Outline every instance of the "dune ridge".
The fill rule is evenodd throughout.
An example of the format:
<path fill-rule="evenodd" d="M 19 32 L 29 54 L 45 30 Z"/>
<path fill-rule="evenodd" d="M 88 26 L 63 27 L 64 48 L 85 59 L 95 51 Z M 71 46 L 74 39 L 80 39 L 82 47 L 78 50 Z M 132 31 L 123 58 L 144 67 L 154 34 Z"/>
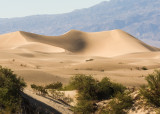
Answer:
<path fill-rule="evenodd" d="M 21 31 L 0 35 L 0 65 L 12 69 L 19 76 L 23 77 L 27 84 L 28 85 L 35 83 L 39 85 L 44 85 L 52 83 L 57 81 L 61 81 L 62 83 L 67 84 L 70 78 L 76 74 L 80 74 L 93 75 L 96 79 L 100 80 L 104 77 L 109 77 L 113 81 L 124 84 L 129 87 L 134 86 L 139 86 L 145 83 L 145 77 L 148 73 L 152 73 L 156 69 L 160 69 L 160 49 L 150 46 L 137 39 L 131 35 L 121 30 L 117 30 L 97 32 L 85 32 L 74 30 L 72 30 L 60 36 L 45 36 Z M 141 70 L 144 66 L 149 70 Z M 30 88 L 30 86 L 27 87 Z"/>
<path fill-rule="evenodd" d="M 89 33 L 76 30 L 72 30 L 60 36 L 45 36 L 26 32 L 22 31 L 15 32 L 2 35 L 0 35 L 0 49 L 13 48 L 18 48 L 22 49 L 23 48 L 33 50 L 37 50 L 41 51 L 42 50 L 44 51 L 51 50 L 54 52 L 64 52 L 64 50 L 70 53 L 75 54 L 86 55 L 91 56 L 95 56 L 110 57 L 122 55 L 131 53 L 144 52 L 160 51 L 160 49 L 150 46 L 141 41 L 129 34 L 121 30 L 116 29 L 118 30 L 107 31 L 97 32 L 91 32 Z"/>
<path fill-rule="evenodd" d="M 6 34 L 0 35 L 0 50 L 9 49 L 9 50 L 12 49 L 19 49 L 26 50 L 26 49 L 31 51 L 35 51 L 50 52 L 64 52 L 64 49 L 57 47 L 49 45 L 44 43 L 36 42 L 31 42 L 27 41 L 26 37 L 24 37 L 21 31 L 16 31 L 18 32 L 14 32 Z"/>

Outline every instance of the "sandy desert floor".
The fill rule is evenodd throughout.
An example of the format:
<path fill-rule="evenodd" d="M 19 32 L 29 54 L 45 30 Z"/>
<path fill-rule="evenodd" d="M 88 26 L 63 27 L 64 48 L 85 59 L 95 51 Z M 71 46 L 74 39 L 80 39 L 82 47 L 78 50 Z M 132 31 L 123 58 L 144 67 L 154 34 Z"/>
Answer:
<path fill-rule="evenodd" d="M 33 84 L 31 83 L 43 85 L 54 82 L 59 81 L 65 84 L 69 82 L 70 77 L 74 76 L 76 74 L 84 74 L 91 75 L 99 80 L 105 77 L 109 77 L 113 81 L 123 84 L 127 86 L 139 86 L 145 84 L 145 77 L 148 73 L 152 73 L 156 69 L 160 69 L 160 53 L 159 49 L 153 47 L 149 47 L 148 45 L 141 43 L 135 44 L 140 41 L 136 40 L 136 38 L 134 43 L 133 39 L 128 41 L 126 38 L 127 43 L 130 42 L 136 47 L 128 45 L 125 48 L 125 44 L 123 40 L 123 46 L 119 52 L 114 52 L 113 46 L 111 47 L 112 53 L 111 50 L 109 54 L 114 56 L 108 56 L 107 57 L 108 53 L 104 55 L 103 52 L 93 54 L 94 50 L 97 51 L 98 47 L 92 49 L 93 41 L 92 45 L 88 46 L 90 54 L 83 54 L 88 52 L 86 50 L 81 53 L 69 53 L 63 50 L 67 49 L 74 52 L 80 48 L 66 47 L 62 48 L 62 45 L 56 44 L 60 47 L 56 47 L 46 44 L 45 41 L 43 45 L 41 40 L 41 43 L 37 43 L 25 41 L 23 38 L 23 42 L 21 36 L 17 36 L 14 32 L 6 35 L 0 35 L 0 66 L 11 68 L 15 73 L 24 78 L 28 85 Z M 104 45 L 104 50 L 108 49 L 108 43 L 106 47 L 102 42 L 99 46 Z M 120 47 L 115 46 L 120 44 L 112 44 L 116 47 L 115 51 Z M 146 67 L 148 69 L 143 71 L 142 67 Z M 120 41 L 120 39 L 116 39 L 115 42 Z M 128 50 L 123 53 L 121 50 Z M 109 44 L 114 43 L 111 40 Z M 74 33 L 68 35 L 68 37 Z M 137 51 L 138 48 L 141 51 Z M 117 33 L 114 37 L 116 37 Z M 34 37 L 34 35 L 31 36 Z M 70 42 L 73 43 L 75 42 Z"/>
<path fill-rule="evenodd" d="M 159 69 L 160 67 L 160 52 L 148 52 L 129 54 L 126 55 L 109 58 L 97 57 L 85 56 L 71 55 L 67 55 L 64 53 L 56 53 L 26 52 L 26 53 L 18 51 L 12 51 L 10 52 L 5 50 L 1 50 L 0 53 L 1 53 L 0 60 L 0 65 L 10 68 L 16 72 L 19 76 L 23 77 L 26 82 L 27 82 L 29 86 L 31 83 L 40 84 L 46 84 L 58 81 L 65 83 L 65 84 L 68 83 L 70 77 L 74 76 L 76 74 L 83 74 L 92 75 L 96 78 L 98 79 L 102 79 L 104 77 L 108 77 L 113 81 L 121 83 L 127 86 L 137 86 L 141 85 L 145 83 L 145 77 L 148 73 L 152 73 L 155 69 Z M 143 70 L 141 69 L 144 65 L 148 70 Z M 94 59 L 92 60 L 90 62 L 90 59 Z"/>

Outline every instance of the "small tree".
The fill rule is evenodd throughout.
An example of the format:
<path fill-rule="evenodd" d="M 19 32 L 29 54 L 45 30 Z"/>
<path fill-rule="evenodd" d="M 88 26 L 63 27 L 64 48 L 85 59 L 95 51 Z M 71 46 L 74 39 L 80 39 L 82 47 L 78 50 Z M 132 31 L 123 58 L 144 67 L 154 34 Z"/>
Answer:
<path fill-rule="evenodd" d="M 20 107 L 21 108 L 22 97 L 21 96 L 21 92 L 24 88 L 26 85 L 22 78 L 18 77 L 17 76 L 17 75 L 13 73 L 13 71 L 7 68 L 2 68 L 4 67 L 0 66 L 0 110 L 7 110 L 11 113 L 12 113 L 20 112 L 21 111 Z"/>
<path fill-rule="evenodd" d="M 142 86 L 140 90 L 140 92 L 147 100 L 148 101 L 153 104 L 159 107 L 160 107 L 160 70 L 155 70 L 155 72 L 151 74 L 149 74 L 146 78 L 146 80 L 148 84 L 146 86 Z"/>

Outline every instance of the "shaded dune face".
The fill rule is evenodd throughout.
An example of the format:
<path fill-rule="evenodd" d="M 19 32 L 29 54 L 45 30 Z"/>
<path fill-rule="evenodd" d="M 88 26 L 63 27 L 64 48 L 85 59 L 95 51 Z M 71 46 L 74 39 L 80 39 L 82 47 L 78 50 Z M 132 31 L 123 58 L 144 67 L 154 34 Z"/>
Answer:
<path fill-rule="evenodd" d="M 114 30 L 110 31 L 96 32 L 90 33 L 74 30 L 72 30 L 60 36 L 46 36 L 25 32 L 21 31 L 13 33 L 9 33 L 9 35 L 0 35 L 0 47 L 3 48 L 6 46 L 12 47 L 20 45 L 20 47 L 25 47 L 31 50 L 33 46 L 34 48 L 34 44 L 33 42 L 42 44 L 38 44 L 39 46 L 48 45 L 54 46 L 56 48 L 60 48 L 58 49 L 54 49 L 59 51 L 57 51 L 58 53 L 61 48 L 61 50 L 65 50 L 70 53 L 91 56 L 95 56 L 110 57 L 122 55 L 130 53 L 144 52 L 159 51 L 160 49 L 150 46 L 139 40 L 127 33 L 121 30 Z M 45 47 L 45 49 L 41 48 L 45 51 L 50 49 L 50 47 Z M 30 44 L 26 46 L 27 42 L 28 44 L 29 42 L 33 43 L 31 48 L 30 48 L 28 48 L 32 45 Z M 5 38 L 2 37 L 5 36 Z"/>
<path fill-rule="evenodd" d="M 62 43 L 65 39 L 66 42 L 65 47 L 66 45 L 65 49 L 71 52 L 75 52 L 74 53 L 83 51 L 86 47 L 87 45 L 87 39 L 85 38 L 85 34 L 80 31 L 72 30 L 67 33 L 61 36 L 60 36 L 62 40 Z M 61 47 L 64 48 L 64 45 Z"/>
<path fill-rule="evenodd" d="M 80 38 L 75 38 L 74 41 L 70 41 L 70 45 L 66 46 L 66 50 L 70 51 L 71 52 L 75 52 L 75 53 L 83 50 L 84 48 L 85 50 L 86 45 L 87 45 L 85 41 L 86 40 L 84 40 Z"/>
<path fill-rule="evenodd" d="M 44 36 L 31 33 L 29 33 L 21 31 L 21 35 L 22 33 L 23 37 L 27 38 L 25 39 L 32 42 L 39 42 L 48 44 L 54 46 L 62 48 L 70 52 L 71 52 L 75 53 L 80 52 L 84 50 L 87 44 L 85 37 L 83 36 L 86 36 L 79 31 L 73 30 L 72 30 L 67 33 L 63 35 L 59 36 Z"/>

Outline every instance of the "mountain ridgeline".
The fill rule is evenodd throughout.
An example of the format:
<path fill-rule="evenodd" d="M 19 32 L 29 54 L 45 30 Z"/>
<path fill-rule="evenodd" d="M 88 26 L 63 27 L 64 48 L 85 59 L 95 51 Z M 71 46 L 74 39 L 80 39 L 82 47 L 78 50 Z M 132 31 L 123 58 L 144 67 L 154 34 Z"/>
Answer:
<path fill-rule="evenodd" d="M 20 31 L 24 31 L 31 32 L 44 35 L 49 35 L 53 36 L 62 34 L 72 29 L 75 29 L 87 32 L 96 32 L 117 29 L 121 29 L 131 34 L 136 37 L 141 39 L 145 39 L 146 43 L 148 41 L 160 41 L 160 37 L 159 39 L 160 33 L 160 11 L 159 9 L 160 5 L 160 1 L 158 0 L 109 0 L 111 1 L 106 1 L 89 8 L 82 9 L 73 11 L 73 12 L 63 14 L 49 15 L 38 15 L 19 18 L 13 18 L 9 19 L 5 18 L 0 18 L 0 34 L 11 32 Z M 157 44 L 155 45 L 160 45 L 156 42 Z M 151 43 L 153 42 L 148 42 Z"/>

